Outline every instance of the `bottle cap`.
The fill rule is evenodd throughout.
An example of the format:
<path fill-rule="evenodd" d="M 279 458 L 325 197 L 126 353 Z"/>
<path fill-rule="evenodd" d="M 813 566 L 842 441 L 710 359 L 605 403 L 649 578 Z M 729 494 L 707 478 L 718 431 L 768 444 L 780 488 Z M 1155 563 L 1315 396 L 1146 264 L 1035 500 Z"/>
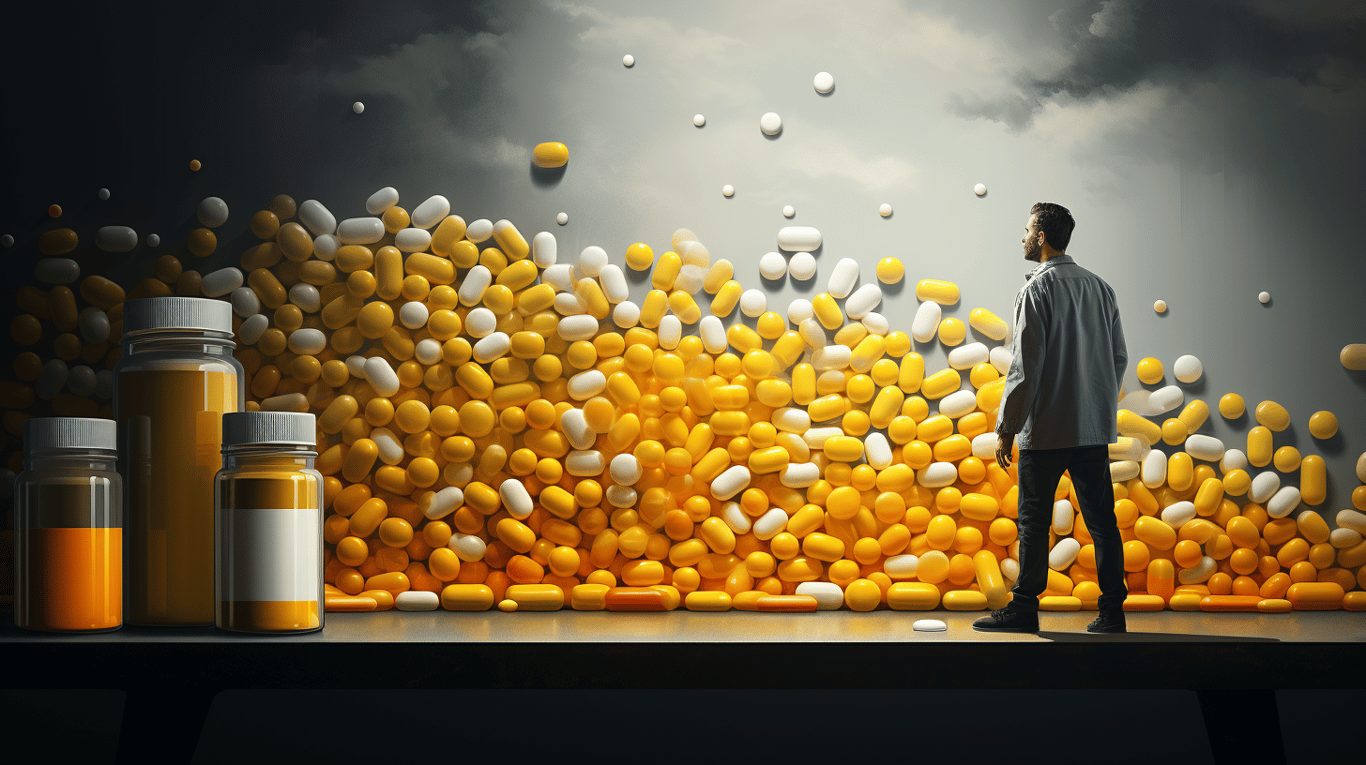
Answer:
<path fill-rule="evenodd" d="M 23 431 L 26 452 L 41 449 L 94 449 L 117 450 L 117 429 L 114 420 L 94 418 L 45 417 L 25 420 Z"/>
<path fill-rule="evenodd" d="M 316 449 L 315 415 L 308 413 L 265 411 L 227 413 L 223 415 L 223 448 L 253 444 L 301 445 Z"/>
<path fill-rule="evenodd" d="M 232 333 L 232 308 L 229 302 L 211 299 L 184 297 L 158 297 L 126 301 L 124 305 L 124 333 L 157 330 L 178 329 Z"/>

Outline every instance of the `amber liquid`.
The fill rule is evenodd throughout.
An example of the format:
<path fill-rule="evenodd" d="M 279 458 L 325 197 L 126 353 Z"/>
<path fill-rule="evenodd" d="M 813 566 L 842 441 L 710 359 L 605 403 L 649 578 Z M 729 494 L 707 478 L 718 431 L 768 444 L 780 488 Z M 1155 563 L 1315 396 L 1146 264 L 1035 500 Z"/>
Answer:
<path fill-rule="evenodd" d="M 174 626 L 211 625 L 215 622 L 214 571 L 214 477 L 221 464 L 221 422 L 223 413 L 237 411 L 237 376 L 223 371 L 191 369 L 128 370 L 119 375 L 117 409 L 125 459 L 126 513 L 125 519 L 127 603 L 124 620 L 130 624 Z"/>
<path fill-rule="evenodd" d="M 99 631 L 115 629 L 121 625 L 122 603 L 121 581 L 122 561 L 122 534 L 120 528 L 25 528 L 18 531 L 16 551 L 17 575 L 14 619 L 16 626 L 27 629 L 53 631 Z"/>

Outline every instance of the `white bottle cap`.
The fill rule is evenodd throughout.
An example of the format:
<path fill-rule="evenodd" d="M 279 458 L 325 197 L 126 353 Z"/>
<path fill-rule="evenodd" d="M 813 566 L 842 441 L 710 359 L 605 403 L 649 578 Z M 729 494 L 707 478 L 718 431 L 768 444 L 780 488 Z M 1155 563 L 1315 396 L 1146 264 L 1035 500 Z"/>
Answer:
<path fill-rule="evenodd" d="M 117 430 L 114 420 L 93 418 L 49 417 L 45 418 L 33 418 L 25 421 L 23 431 L 25 450 L 29 452 L 40 449 L 94 449 L 117 450 Z"/>
<path fill-rule="evenodd" d="M 315 414 L 307 413 L 267 411 L 225 413 L 222 417 L 223 448 L 253 444 L 272 445 L 299 445 L 316 448 Z"/>
<path fill-rule="evenodd" d="M 211 299 L 184 297 L 159 297 L 126 301 L 124 305 L 124 334 L 144 331 L 178 329 L 232 333 L 232 307 L 229 302 Z"/>

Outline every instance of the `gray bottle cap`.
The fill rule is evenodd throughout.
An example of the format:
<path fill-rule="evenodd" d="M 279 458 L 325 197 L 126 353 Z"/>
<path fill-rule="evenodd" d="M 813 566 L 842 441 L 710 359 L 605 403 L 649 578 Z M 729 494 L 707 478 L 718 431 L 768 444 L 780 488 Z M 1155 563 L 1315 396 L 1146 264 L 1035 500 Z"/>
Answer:
<path fill-rule="evenodd" d="M 94 449 L 117 450 L 117 430 L 114 420 L 91 418 L 47 417 L 30 419 L 24 422 L 23 433 L 26 452 L 41 449 Z"/>
<path fill-rule="evenodd" d="M 228 413 L 223 415 L 223 448 L 253 444 L 301 445 L 316 449 L 315 415 L 308 413 L 265 411 Z"/>
<path fill-rule="evenodd" d="M 124 333 L 154 330 L 178 329 L 232 333 L 232 308 L 229 302 L 211 299 L 184 297 L 159 297 L 127 301 L 124 305 Z"/>

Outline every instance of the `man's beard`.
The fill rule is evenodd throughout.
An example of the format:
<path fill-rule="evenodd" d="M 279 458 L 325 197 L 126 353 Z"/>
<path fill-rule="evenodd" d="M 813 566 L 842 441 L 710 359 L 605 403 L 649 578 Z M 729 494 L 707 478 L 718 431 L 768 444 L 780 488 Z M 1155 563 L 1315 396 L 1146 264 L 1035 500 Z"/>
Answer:
<path fill-rule="evenodd" d="M 1032 262 L 1038 262 L 1041 260 L 1042 252 L 1042 245 L 1035 241 L 1030 245 L 1025 245 L 1025 259 Z"/>

